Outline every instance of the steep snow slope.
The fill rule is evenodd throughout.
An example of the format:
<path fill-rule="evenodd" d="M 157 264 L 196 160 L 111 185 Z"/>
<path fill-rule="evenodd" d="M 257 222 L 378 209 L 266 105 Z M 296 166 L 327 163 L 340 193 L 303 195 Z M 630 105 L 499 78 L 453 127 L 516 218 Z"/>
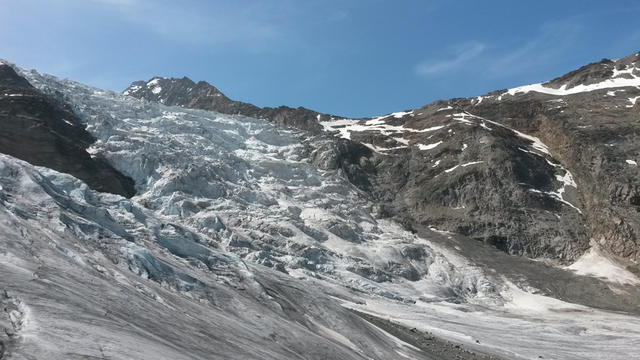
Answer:
<path fill-rule="evenodd" d="M 13 335 L 3 340 L 12 358 L 76 358 L 89 356 L 113 358 L 293 358 L 372 358 L 376 359 L 425 358 L 419 343 L 407 344 L 346 310 L 352 308 L 425 330 L 481 350 L 511 358 L 628 358 L 640 333 L 640 321 L 636 316 L 609 313 L 529 294 L 512 283 L 517 281 L 487 272 L 449 248 L 406 231 L 389 220 L 380 219 L 377 206 L 338 171 L 320 171 L 311 164 L 310 158 L 328 140 L 282 129 L 256 119 L 153 104 L 33 72 L 21 72 L 33 84 L 46 93 L 60 92 L 73 106 L 97 141 L 90 150 L 105 157 L 120 171 L 136 180 L 138 194 L 129 200 L 115 195 L 95 193 L 73 177 L 33 166 L 4 155 L 0 156 L 0 238 L 0 271 Z"/>

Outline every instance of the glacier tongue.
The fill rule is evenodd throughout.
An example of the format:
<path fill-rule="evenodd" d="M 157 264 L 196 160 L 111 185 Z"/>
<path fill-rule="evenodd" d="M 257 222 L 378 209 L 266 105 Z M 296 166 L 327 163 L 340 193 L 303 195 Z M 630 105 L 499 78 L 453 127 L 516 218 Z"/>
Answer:
<path fill-rule="evenodd" d="M 28 72 L 27 77 L 31 82 L 61 93 L 73 104 L 90 131 L 98 140 L 90 150 L 107 158 L 118 169 L 136 181 L 138 193 L 129 207 L 140 215 L 130 220 L 134 239 L 143 236 L 154 239 L 174 254 L 207 265 L 206 247 L 219 248 L 243 258 L 284 272 L 321 274 L 356 288 L 392 298 L 413 301 L 423 295 L 421 290 L 406 291 L 415 287 L 431 289 L 430 294 L 444 294 L 442 298 L 472 299 L 477 296 L 499 302 L 499 295 L 479 271 L 462 272 L 441 254 L 416 237 L 388 221 L 378 221 L 371 213 L 373 204 L 338 172 L 321 172 L 310 163 L 309 155 L 318 139 L 304 140 L 304 134 L 276 127 L 264 121 L 241 116 L 230 116 L 211 112 L 168 107 L 94 89 L 69 81 Z"/>
<path fill-rule="evenodd" d="M 615 335 L 616 353 L 606 353 L 609 359 L 622 358 L 633 347 L 631 339 L 640 335 L 639 319 L 553 303 L 534 314 L 521 311 L 525 293 L 447 249 L 410 233 L 391 221 L 377 218 L 374 204 L 337 171 L 318 171 L 308 158 L 324 139 L 277 127 L 262 120 L 165 106 L 95 89 L 68 80 L 22 71 L 32 84 L 71 103 L 97 141 L 90 150 L 107 158 L 117 169 L 135 180 L 139 194 L 130 199 L 95 192 L 73 177 L 0 155 L 0 237 L 11 240 L 0 244 L 0 274 L 12 299 L 20 299 L 22 324 L 8 346 L 17 357 L 52 355 L 56 358 L 99 356 L 114 358 L 232 358 L 243 359 L 326 358 L 424 358 L 424 354 L 355 315 L 349 308 L 386 317 L 475 347 L 479 338 L 486 350 L 512 358 L 550 357 L 558 348 L 546 346 L 554 340 L 540 334 L 549 329 L 558 332 L 557 346 L 585 346 L 584 355 L 598 355 L 606 340 L 603 335 L 624 320 L 624 331 Z M 574 319 L 566 309 L 593 314 L 584 320 Z M 585 328 L 589 330 L 588 344 L 583 339 Z"/>
<path fill-rule="evenodd" d="M 346 359 L 377 358 L 394 358 L 401 346 L 329 297 L 327 293 L 345 299 L 353 299 L 349 291 L 309 285 L 315 282 L 296 280 L 287 275 L 245 262 L 235 255 L 207 245 L 202 236 L 174 224 L 161 224 L 168 217 L 158 216 L 119 196 L 95 193 L 75 178 L 43 168 L 37 168 L 7 155 L 0 155 L 0 239 L 0 276 L 3 290 L 0 301 L 6 312 L 0 313 L 0 325 L 8 326 L 8 337 L 0 336 L 2 353 L 12 359 L 46 358 L 51 359 L 85 358 L 142 359 L 296 359 L 300 358 L 321 359 L 328 357 Z M 402 348 L 403 353 L 418 358 L 421 351 Z"/>

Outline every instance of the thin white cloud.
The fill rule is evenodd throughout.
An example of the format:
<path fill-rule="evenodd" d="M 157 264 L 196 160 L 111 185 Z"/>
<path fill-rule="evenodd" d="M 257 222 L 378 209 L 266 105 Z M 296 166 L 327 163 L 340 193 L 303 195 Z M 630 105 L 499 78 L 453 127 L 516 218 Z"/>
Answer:
<path fill-rule="evenodd" d="M 543 24 L 539 30 L 536 37 L 517 47 L 502 54 L 496 54 L 491 64 L 486 68 L 488 72 L 494 75 L 512 75 L 540 67 L 553 62 L 560 57 L 569 54 L 574 48 L 574 43 L 580 36 L 583 29 L 583 25 L 579 18 L 571 18 L 571 19 Z"/>
<path fill-rule="evenodd" d="M 425 76 L 431 76 L 446 73 L 457 69 L 465 65 L 479 56 L 484 51 L 486 47 L 483 43 L 477 42 L 469 42 L 465 43 L 459 44 L 449 49 L 450 57 L 446 59 L 429 60 L 421 62 L 415 66 L 415 71 L 418 75 Z"/>
<path fill-rule="evenodd" d="M 571 18 L 542 24 L 535 35 L 526 41 L 511 47 L 502 49 L 496 44 L 487 44 L 476 42 L 462 43 L 448 50 L 449 58 L 430 60 L 420 63 L 415 68 L 415 72 L 421 76 L 430 77 L 459 70 L 472 61 L 476 64 L 476 76 L 485 76 L 489 78 L 510 77 L 537 69 L 543 68 L 563 57 L 569 56 L 575 48 L 575 43 L 580 37 L 584 29 L 584 19 L 579 16 Z"/>

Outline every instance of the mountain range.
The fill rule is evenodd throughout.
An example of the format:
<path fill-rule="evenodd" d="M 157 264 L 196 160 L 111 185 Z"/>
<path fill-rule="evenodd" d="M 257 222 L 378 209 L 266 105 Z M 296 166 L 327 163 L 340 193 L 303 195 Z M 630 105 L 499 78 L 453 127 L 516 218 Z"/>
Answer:
<path fill-rule="evenodd" d="M 123 94 L 168 105 L 256 117 L 316 134 L 324 131 L 356 143 L 322 150 L 317 157 L 320 168 L 333 169 L 340 166 L 353 183 L 372 194 L 376 200 L 403 223 L 433 226 L 481 240 L 510 253 L 572 261 L 583 254 L 592 240 L 611 253 L 637 262 L 640 258 L 639 236 L 640 232 L 640 193 L 637 163 L 640 152 L 638 115 L 640 107 L 638 85 L 638 53 L 615 61 L 606 60 L 588 65 L 543 84 L 495 92 L 474 98 L 439 101 L 420 108 L 369 119 L 348 119 L 319 113 L 303 108 L 262 108 L 231 100 L 207 82 L 194 83 L 187 78 L 177 79 L 154 78 L 147 82 L 134 82 Z"/>
<path fill-rule="evenodd" d="M 0 359 L 507 359 L 634 359 L 640 324 L 640 52 L 623 58 L 592 63 L 547 82 L 487 93 L 477 97 L 440 100 L 418 108 L 370 118 L 353 119 L 292 107 L 263 108 L 230 99 L 207 82 L 158 77 L 133 83 L 120 95 L 0 61 L 0 303 Z"/>

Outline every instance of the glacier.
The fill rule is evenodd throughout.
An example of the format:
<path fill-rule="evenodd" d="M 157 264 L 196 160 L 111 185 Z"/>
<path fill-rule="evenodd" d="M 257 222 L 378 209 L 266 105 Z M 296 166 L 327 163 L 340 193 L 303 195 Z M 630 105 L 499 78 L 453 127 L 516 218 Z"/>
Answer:
<path fill-rule="evenodd" d="M 0 154 L 0 276 L 5 293 L 1 295 L 6 314 L 1 321 L 13 334 L 3 341 L 3 350 L 14 359 L 54 358 L 171 359 L 339 359 L 430 359 L 422 348 L 409 344 L 356 314 L 353 310 L 426 332 L 476 351 L 506 358 L 629 359 L 635 353 L 640 333 L 640 319 L 637 315 L 597 309 L 544 296 L 512 279 L 489 270 L 448 245 L 453 235 L 435 230 L 425 236 L 407 231 L 398 224 L 383 217 L 375 202 L 347 180 L 340 170 L 321 170 L 311 162 L 331 139 L 330 135 L 311 136 L 301 131 L 281 128 L 263 120 L 158 104 L 17 68 L 30 83 L 44 92 L 70 104 L 97 140 L 88 151 L 105 159 L 136 182 L 137 195 L 130 199 L 93 191 L 76 178 Z"/>

